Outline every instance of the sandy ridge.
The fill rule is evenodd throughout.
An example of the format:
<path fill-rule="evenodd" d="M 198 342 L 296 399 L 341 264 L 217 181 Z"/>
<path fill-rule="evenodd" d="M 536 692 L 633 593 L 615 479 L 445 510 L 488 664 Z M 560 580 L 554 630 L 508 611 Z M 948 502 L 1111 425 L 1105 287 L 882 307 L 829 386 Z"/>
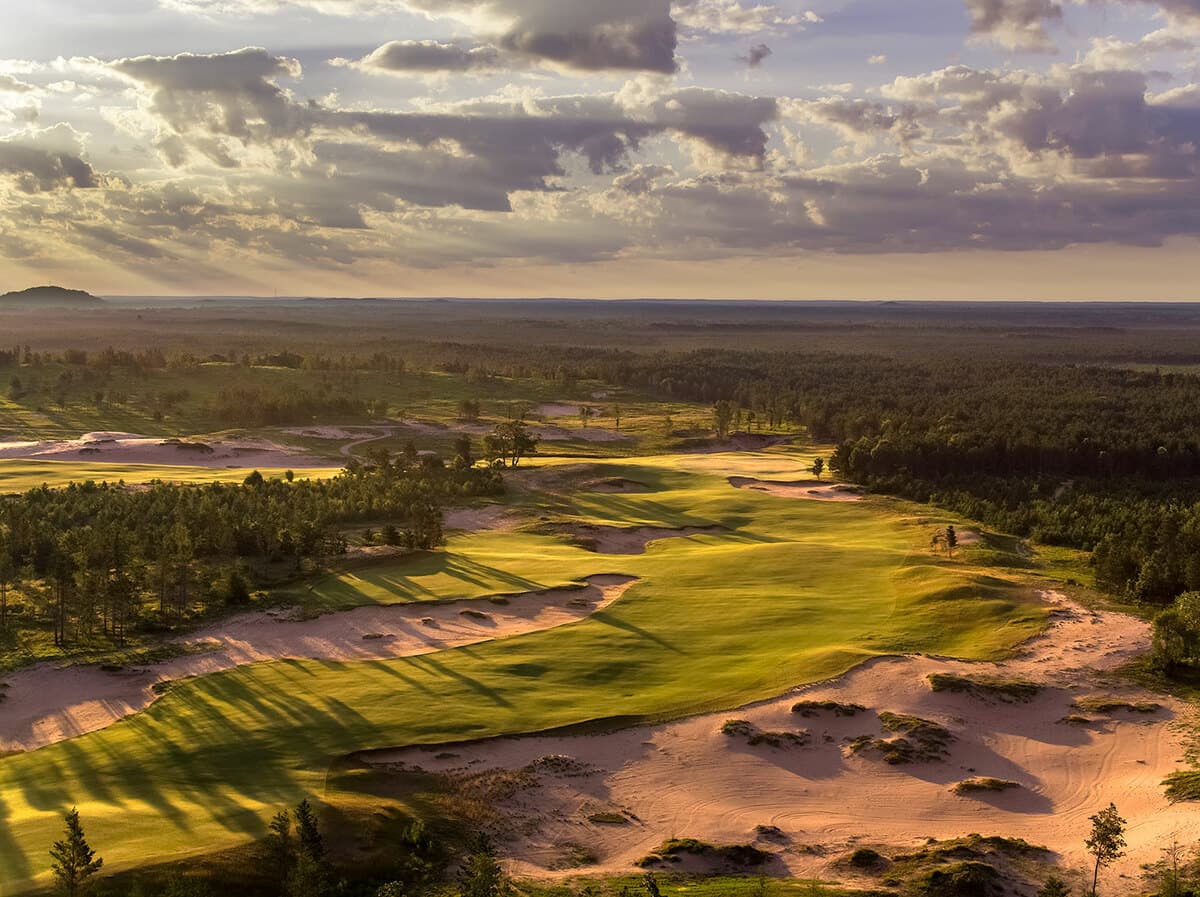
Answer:
<path fill-rule="evenodd" d="M 0 753 L 34 749 L 105 727 L 146 707 L 158 697 L 153 687 L 160 682 L 213 673 L 252 663 L 289 659 L 347 661 L 412 656 L 548 629 L 583 619 L 617 600 L 636 581 L 631 577 L 608 574 L 588 577 L 583 588 L 556 589 L 506 597 L 507 604 L 477 601 L 432 605 L 423 603 L 360 608 L 309 619 L 291 619 L 286 613 L 258 612 L 242 615 L 196 632 L 179 641 L 185 645 L 212 646 L 212 650 L 176 658 L 164 663 L 117 672 L 106 672 L 95 666 L 56 667 L 45 663 L 0 678 L 8 684 L 0 711 Z"/>
<path fill-rule="evenodd" d="M 581 776 L 538 775 L 538 783 L 501 808 L 516 818 L 504 848 L 516 873 L 540 877 L 555 876 L 569 844 L 586 844 L 599 861 L 576 872 L 628 873 L 633 863 L 670 837 L 695 837 L 715 843 L 753 843 L 758 825 L 776 826 L 785 833 L 782 844 L 760 840 L 757 846 L 776 852 L 771 872 L 846 880 L 834 861 L 858 844 L 914 849 L 930 838 L 954 838 L 971 832 L 1018 837 L 1049 847 L 1068 869 L 1085 864 L 1082 846 L 1091 814 L 1113 800 L 1129 821 L 1129 853 L 1107 877 L 1106 893 L 1132 892 L 1141 864 L 1159 859 L 1159 848 L 1177 830 L 1185 841 L 1197 818 L 1195 805 L 1169 805 L 1160 781 L 1182 765 L 1188 706 L 1111 681 L 1098 686 L 1099 678 L 1149 649 L 1150 629 L 1146 623 L 1122 614 L 1089 611 L 1053 592 L 1045 595 L 1055 608 L 1051 626 L 1005 663 L 973 663 L 917 656 L 878 658 L 833 681 L 813 685 L 738 710 L 596 736 L 507 738 L 445 748 L 454 756 L 438 760 L 430 749 L 407 749 L 368 755 L 371 762 L 416 767 L 457 777 L 524 767 L 545 756 L 571 757 L 591 772 Z M 955 736 L 946 762 L 891 766 L 868 754 L 850 754 L 845 742 L 858 735 L 884 736 L 877 714 L 884 710 L 917 715 L 948 727 Z M 926 677 L 933 672 L 1026 679 L 1043 687 L 1029 703 L 1006 703 L 973 695 L 931 691 Z M 1097 694 L 1158 702 L 1162 708 L 1154 714 L 1090 713 L 1087 725 L 1065 724 L 1078 698 Z M 807 731 L 810 744 L 800 747 L 755 746 L 720 732 L 723 722 L 738 717 L 765 731 Z M 954 795 L 952 784 L 976 774 L 1018 781 L 1020 789 L 981 798 Z M 806 718 L 790 710 L 801 699 L 864 704 L 868 712 L 845 718 L 826 713 Z M 597 812 L 625 812 L 636 820 L 628 825 L 593 824 L 586 817 Z"/>

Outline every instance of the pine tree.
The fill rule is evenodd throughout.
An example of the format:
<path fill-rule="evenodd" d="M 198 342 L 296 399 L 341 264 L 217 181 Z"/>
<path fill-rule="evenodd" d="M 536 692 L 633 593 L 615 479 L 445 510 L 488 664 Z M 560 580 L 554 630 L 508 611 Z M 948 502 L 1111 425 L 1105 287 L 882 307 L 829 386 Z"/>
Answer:
<path fill-rule="evenodd" d="M 1037 893 L 1037 897 L 1070 897 L 1070 890 L 1064 881 L 1055 875 L 1049 876 L 1044 885 Z"/>
<path fill-rule="evenodd" d="M 87 842 L 76 808 L 72 808 L 65 816 L 66 836 L 64 840 L 56 841 L 51 848 L 52 870 L 58 893 L 67 897 L 77 897 L 87 892 L 90 880 L 102 867 L 103 860 L 95 856 L 95 852 Z"/>

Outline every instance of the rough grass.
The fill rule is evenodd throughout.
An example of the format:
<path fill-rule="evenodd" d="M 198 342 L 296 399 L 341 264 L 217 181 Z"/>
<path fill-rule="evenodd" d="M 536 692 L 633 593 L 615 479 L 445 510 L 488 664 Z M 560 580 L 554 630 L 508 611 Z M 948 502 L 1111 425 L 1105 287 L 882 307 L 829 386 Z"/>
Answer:
<path fill-rule="evenodd" d="M 1118 698 L 1104 697 L 1089 697 L 1076 700 L 1073 705 L 1076 709 L 1088 713 L 1110 714 L 1119 711 L 1143 714 L 1150 714 L 1158 712 L 1161 708 L 1159 703 L 1142 701 L 1134 702 Z"/>
<path fill-rule="evenodd" d="M 1024 680 L 987 677 L 971 677 L 948 673 L 932 673 L 927 677 L 931 690 L 935 692 L 944 691 L 967 694 L 986 699 L 991 699 L 1006 702 L 1026 702 L 1032 700 L 1041 690 L 1040 685 Z"/>
<path fill-rule="evenodd" d="M 1200 770 L 1174 772 L 1164 780 L 1166 798 L 1172 802 L 1185 801 L 1200 801 Z"/>
<path fill-rule="evenodd" d="M 852 753 L 874 752 L 879 754 L 886 763 L 894 765 L 943 761 L 954 738 L 950 731 L 941 725 L 915 716 L 884 711 L 878 715 L 883 730 L 896 734 L 891 738 L 874 738 L 868 734 L 850 741 L 850 749 Z"/>
<path fill-rule="evenodd" d="M 931 562 L 916 531 L 878 500 L 849 504 L 791 501 L 727 486 L 727 475 L 796 478 L 810 457 L 779 453 L 758 455 L 676 456 L 599 464 L 604 474 L 635 479 L 655 489 L 645 494 L 583 493 L 571 499 L 578 519 L 615 525 L 722 525 L 731 533 L 662 542 L 643 555 L 604 559 L 550 538 L 520 533 L 480 533 L 452 536 L 444 553 L 391 561 L 315 584 L 329 606 L 440 600 L 552 587 L 603 572 L 641 577 L 622 600 L 589 619 L 550 631 L 424 656 L 350 663 L 297 660 L 256 665 L 177 683 L 154 706 L 107 729 L 0 762 L 0 893 L 47 882 L 45 851 L 60 831 L 62 811 L 76 804 L 109 870 L 231 848 L 262 836 L 271 813 L 306 796 L 321 796 L 331 759 L 353 751 L 418 743 L 431 744 L 562 727 L 607 718 L 654 720 L 734 706 L 778 694 L 792 685 L 834 677 L 872 656 L 912 652 L 994 659 L 1041 628 L 1045 616 L 1024 587 L 968 565 Z"/>
<path fill-rule="evenodd" d="M 810 718 L 823 714 L 831 714 L 838 717 L 852 717 L 867 710 L 864 706 L 853 703 L 841 703 L 830 700 L 821 701 L 807 700 L 795 703 L 791 708 L 792 712 L 806 718 Z"/>
<path fill-rule="evenodd" d="M 961 795 L 967 795 L 990 792 L 995 793 L 1020 788 L 1020 784 L 1013 781 L 989 777 L 973 777 L 956 783 L 951 790 L 955 793 Z"/>

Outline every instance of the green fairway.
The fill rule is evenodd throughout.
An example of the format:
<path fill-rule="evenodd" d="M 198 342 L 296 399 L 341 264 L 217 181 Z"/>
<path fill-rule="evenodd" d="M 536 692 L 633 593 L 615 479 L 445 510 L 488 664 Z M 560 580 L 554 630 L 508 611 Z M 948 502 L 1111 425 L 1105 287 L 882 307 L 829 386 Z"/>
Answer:
<path fill-rule="evenodd" d="M 92 843 L 113 870 L 230 846 L 263 836 L 269 814 L 307 794 L 320 795 L 331 759 L 354 750 L 524 732 L 607 718 L 656 719 L 736 705 L 843 672 L 871 655 L 922 652 L 977 658 L 995 657 L 1038 630 L 1045 620 L 1028 587 L 960 562 L 930 556 L 928 531 L 882 500 L 838 504 L 784 499 L 729 486 L 728 475 L 799 480 L 809 458 L 776 454 L 688 455 L 595 462 L 602 475 L 632 479 L 651 488 L 645 493 L 516 494 L 511 501 L 612 525 L 724 526 L 729 532 L 661 540 L 640 555 L 599 555 L 554 537 L 519 531 L 459 535 L 436 555 L 388 562 L 314 583 L 311 601 L 327 606 L 468 597 L 553 586 L 598 573 L 623 573 L 641 578 L 621 601 L 586 621 L 536 634 L 419 657 L 357 663 L 286 662 L 255 665 L 180 684 L 148 710 L 105 730 L 0 762 L 0 893 L 9 894 L 46 881 L 46 850 L 60 830 L 62 810 L 78 804 Z"/>
<path fill-rule="evenodd" d="M 211 468 L 181 465 L 125 464 L 97 462 L 18 460 L 0 459 L 0 493 L 22 492 L 45 485 L 53 488 L 90 480 L 97 482 L 122 482 L 140 484 L 155 480 L 189 483 L 208 483 L 212 482 L 241 483 L 247 475 L 249 468 Z M 334 476 L 341 468 L 302 468 L 295 471 L 298 478 L 319 478 Z M 268 478 L 282 476 L 284 470 L 263 468 L 260 472 Z"/>

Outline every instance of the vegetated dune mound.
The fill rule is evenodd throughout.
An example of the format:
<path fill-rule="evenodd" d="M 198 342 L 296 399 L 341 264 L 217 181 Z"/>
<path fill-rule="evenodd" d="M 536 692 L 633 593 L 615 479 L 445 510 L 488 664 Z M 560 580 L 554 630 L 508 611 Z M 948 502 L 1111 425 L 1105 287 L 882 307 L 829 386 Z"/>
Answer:
<path fill-rule="evenodd" d="M 243 467 L 329 467 L 329 460 L 314 457 L 279 444 L 260 439 L 206 441 L 198 439 L 152 437 L 131 433 L 102 431 L 87 433 L 75 440 L 0 442 L 0 458 L 13 459 L 76 462 L 96 462 L 155 465 L 179 465 L 212 468 Z"/>
<path fill-rule="evenodd" d="M 661 725 L 570 737 L 505 738 L 433 748 L 411 748 L 365 755 L 366 762 L 448 776 L 447 780 L 532 768 L 537 772 L 515 798 L 497 804 L 493 822 L 518 873 L 546 878 L 563 865 L 572 845 L 587 844 L 592 860 L 587 872 L 624 873 L 670 838 L 692 837 L 713 845 L 754 843 L 791 875 L 879 883 L 868 874 L 837 867 L 837 860 L 864 843 L 900 852 L 923 848 L 928 838 L 953 839 L 970 832 L 1024 839 L 1056 851 L 1069 869 L 1082 865 L 1090 815 L 1114 800 L 1129 823 L 1129 852 L 1107 876 L 1109 893 L 1119 893 L 1118 875 L 1138 879 L 1140 864 L 1158 860 L 1162 844 L 1194 825 L 1195 806 L 1168 804 L 1160 781 L 1179 768 L 1187 750 L 1179 717 L 1189 712 L 1187 704 L 1125 688 L 1107 701 L 1078 700 L 1097 692 L 1096 673 L 1115 669 L 1148 649 L 1148 624 L 1122 614 L 1093 613 L 1050 593 L 1058 607 L 1051 627 L 1006 663 L 967 663 L 916 656 L 871 661 L 840 678 L 741 709 Z M 936 673 L 980 683 L 979 688 L 932 690 L 929 678 Z M 1007 681 L 1022 683 L 1018 701 L 997 700 Z M 538 765 L 540 758 L 558 758 L 554 766 Z"/>
<path fill-rule="evenodd" d="M 247 664 L 288 659 L 354 661 L 418 655 L 551 628 L 581 620 L 616 601 L 636 580 L 625 575 L 607 574 L 588 577 L 583 586 L 506 596 L 505 604 L 481 600 L 432 605 L 428 603 L 359 608 L 309 619 L 291 618 L 287 612 L 267 611 L 246 614 L 197 631 L 176 643 L 185 654 L 162 663 L 110 671 L 96 666 L 57 667 L 43 664 L 2 677 L 7 686 L 0 721 L 0 753 L 33 749 L 96 730 L 149 706 L 169 681 L 213 673 Z"/>
<path fill-rule="evenodd" d="M 724 527 L 715 526 L 671 528 L 647 526 L 632 527 L 628 528 L 580 523 L 551 523 L 538 528 L 541 532 L 569 536 L 573 543 L 600 554 L 623 555 L 644 554 L 651 543 L 664 539 L 717 534 L 729 532 Z"/>
<path fill-rule="evenodd" d="M 787 481 L 768 481 L 739 476 L 728 477 L 729 482 L 733 487 L 762 492 L 775 496 L 785 498 L 838 502 L 847 502 L 860 501 L 864 496 L 858 487 L 843 484 L 831 483 L 815 480 Z"/>
<path fill-rule="evenodd" d="M 27 308 L 42 307 L 61 308 L 65 307 L 96 306 L 103 304 L 103 300 L 83 290 L 71 289 L 50 285 L 33 287 L 22 290 L 8 292 L 0 295 L 0 307 L 23 307 Z"/>

